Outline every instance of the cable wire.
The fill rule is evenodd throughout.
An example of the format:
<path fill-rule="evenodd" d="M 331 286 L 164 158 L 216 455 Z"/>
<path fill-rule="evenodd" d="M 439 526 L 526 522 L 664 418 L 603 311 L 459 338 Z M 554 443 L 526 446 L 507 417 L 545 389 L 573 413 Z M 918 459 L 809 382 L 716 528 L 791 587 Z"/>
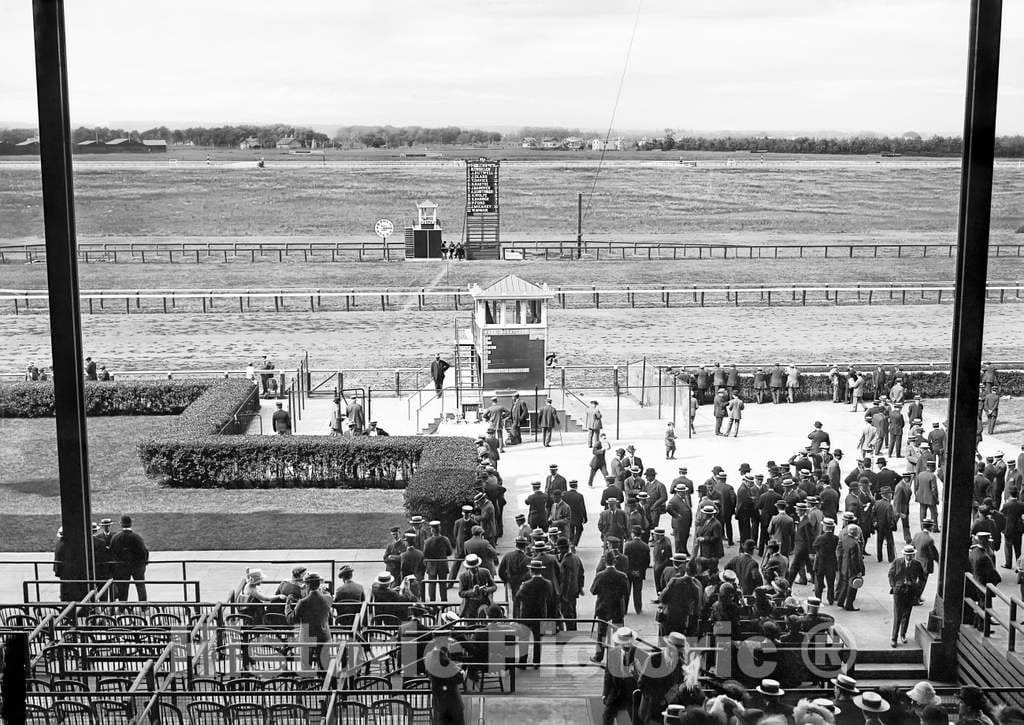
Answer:
<path fill-rule="evenodd" d="M 615 118 L 628 68 L 643 1 L 638 0 L 635 16 L 617 91 L 608 128 L 601 151 L 599 162 L 588 198 L 586 208 L 583 214 L 583 220 L 587 218 L 591 208 L 594 194 L 603 165 Z"/>

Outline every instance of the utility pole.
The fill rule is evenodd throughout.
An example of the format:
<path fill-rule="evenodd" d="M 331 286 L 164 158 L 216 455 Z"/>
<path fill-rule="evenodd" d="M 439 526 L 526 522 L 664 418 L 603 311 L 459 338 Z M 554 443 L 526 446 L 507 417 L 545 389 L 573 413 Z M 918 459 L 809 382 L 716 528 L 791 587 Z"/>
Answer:
<path fill-rule="evenodd" d="M 577 259 L 581 259 L 582 249 L 582 195 L 581 191 L 578 195 L 578 213 L 577 236 Z"/>

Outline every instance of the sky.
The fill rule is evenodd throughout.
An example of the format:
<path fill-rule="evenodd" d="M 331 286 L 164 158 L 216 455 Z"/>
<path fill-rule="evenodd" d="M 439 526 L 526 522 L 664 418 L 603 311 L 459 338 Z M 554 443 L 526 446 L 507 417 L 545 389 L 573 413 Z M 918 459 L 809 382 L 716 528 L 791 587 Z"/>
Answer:
<path fill-rule="evenodd" d="M 332 125 L 379 124 L 497 128 L 539 125 L 605 130 L 611 122 L 621 76 L 626 71 L 613 123 L 616 129 L 751 130 L 958 134 L 962 132 L 969 14 L 969 0 L 641 0 L 571 0 L 309 1 L 292 5 L 260 0 L 241 2 L 74 0 L 66 3 L 71 112 L 74 125 L 272 123 Z M 0 124 L 35 121 L 36 113 L 30 0 L 0 0 Z M 998 133 L 1024 133 L 1024 0 L 1004 2 Z M 639 18 L 628 64 L 626 60 L 634 18 Z"/>

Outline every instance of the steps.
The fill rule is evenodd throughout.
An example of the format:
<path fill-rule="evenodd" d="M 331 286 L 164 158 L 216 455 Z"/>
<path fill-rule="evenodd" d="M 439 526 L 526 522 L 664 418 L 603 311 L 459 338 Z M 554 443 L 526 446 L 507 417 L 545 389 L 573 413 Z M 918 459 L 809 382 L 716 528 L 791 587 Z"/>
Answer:
<path fill-rule="evenodd" d="M 468 403 L 480 403 L 479 396 L 474 391 L 480 391 L 480 384 L 479 367 L 474 344 L 460 341 L 456 345 L 455 356 L 456 378 L 455 382 L 459 393 L 459 404 Z"/>
<path fill-rule="evenodd" d="M 906 646 L 896 649 L 860 650 L 854 662 L 852 675 L 860 685 L 869 689 L 888 686 L 911 687 L 918 682 L 927 679 L 927 669 L 924 663 L 923 650 L 917 647 Z"/>

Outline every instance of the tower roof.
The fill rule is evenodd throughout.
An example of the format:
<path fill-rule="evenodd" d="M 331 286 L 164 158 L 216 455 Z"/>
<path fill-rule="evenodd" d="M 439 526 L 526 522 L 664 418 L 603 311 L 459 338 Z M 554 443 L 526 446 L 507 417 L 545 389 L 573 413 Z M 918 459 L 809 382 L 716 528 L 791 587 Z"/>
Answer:
<path fill-rule="evenodd" d="M 473 297 L 479 299 L 549 299 L 553 296 L 546 284 L 540 286 L 522 279 L 515 275 L 510 274 L 483 288 L 478 285 L 472 285 L 469 290 Z"/>

